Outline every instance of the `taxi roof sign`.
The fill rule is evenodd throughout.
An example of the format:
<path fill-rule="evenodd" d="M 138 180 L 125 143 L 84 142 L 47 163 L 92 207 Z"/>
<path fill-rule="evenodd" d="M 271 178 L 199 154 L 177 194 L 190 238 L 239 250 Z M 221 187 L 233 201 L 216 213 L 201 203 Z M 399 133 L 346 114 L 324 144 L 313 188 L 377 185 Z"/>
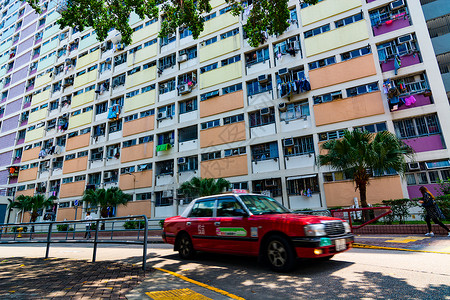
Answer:
<path fill-rule="evenodd" d="M 244 189 L 232 189 L 232 193 L 237 194 L 245 194 L 249 193 L 249 191 Z"/>

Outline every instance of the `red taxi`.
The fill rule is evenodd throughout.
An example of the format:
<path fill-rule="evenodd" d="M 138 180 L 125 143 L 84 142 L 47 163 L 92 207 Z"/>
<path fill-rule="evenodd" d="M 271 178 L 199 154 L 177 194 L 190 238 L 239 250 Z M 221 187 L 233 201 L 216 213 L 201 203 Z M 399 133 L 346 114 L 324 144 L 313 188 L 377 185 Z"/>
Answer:
<path fill-rule="evenodd" d="M 324 260 L 328 260 L 336 254 L 348 250 L 352 245 L 354 238 L 347 222 L 337 218 L 297 214 L 291 212 L 272 198 L 263 195 L 244 193 L 246 194 L 223 194 L 199 198 L 192 201 L 180 216 L 170 217 L 164 221 L 163 234 L 164 241 L 174 245 L 174 251 L 179 251 L 180 258 L 187 259 L 192 258 L 197 250 L 211 252 L 244 255 L 258 256 L 275 271 L 288 271 L 294 267 L 296 258 L 316 258 Z"/>

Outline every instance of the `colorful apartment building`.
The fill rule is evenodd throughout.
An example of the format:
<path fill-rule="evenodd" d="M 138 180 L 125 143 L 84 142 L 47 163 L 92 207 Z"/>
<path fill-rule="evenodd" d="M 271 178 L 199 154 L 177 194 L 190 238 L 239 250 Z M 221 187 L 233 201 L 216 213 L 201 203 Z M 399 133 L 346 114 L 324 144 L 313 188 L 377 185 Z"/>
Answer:
<path fill-rule="evenodd" d="M 47 1 L 47 9 L 39 15 L 21 1 L 6 0 L 1 8 L 0 65 L 1 91 L 0 184 L 10 197 L 40 193 L 58 196 L 57 206 L 48 209 L 60 220 L 75 218 L 74 206 L 86 189 L 117 186 L 134 197 L 129 204 L 110 211 L 117 216 L 144 214 L 156 219 L 177 214 L 188 202 L 178 192 L 179 185 L 195 176 L 228 179 L 234 188 L 269 194 L 291 209 L 321 208 L 353 205 L 358 195 L 352 182 L 339 172 L 315 166 L 322 142 L 341 137 L 344 129 L 364 129 L 374 132 L 389 130 L 415 149 L 416 155 L 405 178 L 394 174 L 373 174 L 367 193 L 369 203 L 379 203 L 383 200 L 419 196 L 418 187 L 426 184 L 433 192 L 438 180 L 450 177 L 449 149 L 450 133 L 449 103 L 434 49 L 437 43 L 429 35 L 424 12 L 428 6 L 448 1 L 440 0 L 421 6 L 420 0 L 324 0 L 312 6 L 294 0 L 289 2 L 290 27 L 281 36 L 267 36 L 258 48 L 250 47 L 243 29 L 251 4 L 240 17 L 234 17 L 224 0 L 211 0 L 213 10 L 205 19 L 205 29 L 196 41 L 188 29 L 180 28 L 176 34 L 162 39 L 157 37 L 161 20 L 141 20 L 134 14 L 129 21 L 133 29 L 133 44 L 124 46 L 114 29 L 101 44 L 92 30 L 59 29 L 55 22 L 60 16 L 56 10 L 56 1 Z"/>

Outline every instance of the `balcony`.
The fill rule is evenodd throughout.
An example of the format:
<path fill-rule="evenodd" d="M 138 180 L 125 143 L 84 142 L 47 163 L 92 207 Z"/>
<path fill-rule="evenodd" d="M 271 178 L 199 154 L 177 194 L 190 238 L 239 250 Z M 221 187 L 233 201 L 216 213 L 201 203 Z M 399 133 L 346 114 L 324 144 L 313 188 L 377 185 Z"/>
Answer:
<path fill-rule="evenodd" d="M 402 139 L 403 142 L 413 148 L 416 153 L 423 152 L 438 150 L 445 149 L 445 145 L 442 137 L 441 134 L 437 134 L 433 135 L 419 137 L 406 139 Z"/>
<path fill-rule="evenodd" d="M 270 135 L 276 134 L 276 127 L 274 123 L 270 124 L 269 124 L 253 127 L 250 130 L 250 134 L 251 138 L 260 137 L 264 137 Z"/>
<path fill-rule="evenodd" d="M 285 159 L 285 163 L 286 169 L 307 168 L 313 168 L 315 165 L 315 156 L 312 154 L 305 154 L 307 155 L 290 156 L 286 156 Z"/>
<path fill-rule="evenodd" d="M 179 123 L 187 122 L 196 120 L 197 118 L 198 120 L 198 110 L 197 110 L 189 112 L 180 114 L 179 115 Z"/>
<path fill-rule="evenodd" d="M 409 53 L 400 57 L 401 64 L 401 68 L 407 67 L 413 65 L 421 63 L 421 57 L 419 52 L 415 52 L 413 53 Z M 395 70 L 395 58 L 391 58 L 385 61 L 381 61 L 380 64 L 382 72 L 385 72 Z"/>
<path fill-rule="evenodd" d="M 186 151 L 197 150 L 198 148 L 198 140 L 196 139 L 194 140 L 187 141 L 181 142 L 179 143 L 178 152 Z"/>
<path fill-rule="evenodd" d="M 174 176 L 170 174 L 161 174 L 156 176 L 156 186 L 158 186 L 169 185 L 174 184 Z"/>
<path fill-rule="evenodd" d="M 269 159 L 254 161 L 252 163 L 252 169 L 254 174 L 278 171 L 280 170 L 279 162 L 279 158 L 269 158 Z"/>

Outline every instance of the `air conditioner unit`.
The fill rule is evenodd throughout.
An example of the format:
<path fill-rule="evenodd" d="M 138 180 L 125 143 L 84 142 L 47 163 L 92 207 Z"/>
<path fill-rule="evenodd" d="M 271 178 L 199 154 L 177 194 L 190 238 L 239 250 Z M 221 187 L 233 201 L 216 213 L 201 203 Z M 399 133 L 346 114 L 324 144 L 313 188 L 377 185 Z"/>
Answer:
<path fill-rule="evenodd" d="M 166 119 L 167 117 L 167 111 L 162 111 L 164 112 L 159 112 L 157 116 L 157 120 L 159 120 Z"/>
<path fill-rule="evenodd" d="M 391 2 L 390 5 L 391 10 L 394 10 L 405 6 L 405 4 L 404 0 L 396 0 L 398 1 Z"/>
<path fill-rule="evenodd" d="M 275 186 L 276 184 L 274 179 L 266 179 L 265 182 L 265 186 Z"/>
<path fill-rule="evenodd" d="M 280 76 L 284 75 L 288 73 L 288 69 L 287 68 L 283 68 L 278 71 L 278 75 Z"/>
<path fill-rule="evenodd" d="M 45 168 L 49 168 L 50 166 L 50 161 L 45 161 L 44 163 L 43 161 L 42 167 Z"/>
<path fill-rule="evenodd" d="M 182 157 L 180 158 L 178 158 L 178 164 L 185 164 L 186 162 L 186 158 Z"/>
<path fill-rule="evenodd" d="M 282 102 L 284 103 L 279 103 L 278 107 L 279 111 L 283 112 L 287 110 L 287 106 L 286 103 Z"/>
<path fill-rule="evenodd" d="M 266 115 L 270 114 L 270 109 L 268 108 L 263 108 L 260 110 L 260 114 L 262 115 Z"/>
<path fill-rule="evenodd" d="M 408 163 L 408 166 L 409 170 L 420 170 L 420 164 L 417 162 L 413 162 L 415 163 Z"/>
<path fill-rule="evenodd" d="M 293 138 L 288 138 L 283 140 L 283 145 L 286 146 L 292 146 L 294 145 L 294 141 Z"/>
<path fill-rule="evenodd" d="M 188 56 L 187 54 L 183 54 L 179 56 L 178 61 L 179 63 L 187 61 L 188 57 Z"/>
<path fill-rule="evenodd" d="M 173 190 L 165 190 L 167 191 L 163 191 L 162 196 L 164 198 L 174 197 L 173 196 Z"/>
<path fill-rule="evenodd" d="M 107 46 L 107 42 L 103 42 L 101 45 L 101 50 L 106 50 Z"/>
<path fill-rule="evenodd" d="M 299 41 L 294 41 L 290 42 L 290 43 L 294 51 L 300 51 L 300 45 Z"/>
<path fill-rule="evenodd" d="M 402 44 L 407 42 L 415 40 L 414 39 L 414 38 L 412 34 L 407 34 L 409 35 L 402 36 L 397 38 L 397 44 Z"/>
<path fill-rule="evenodd" d="M 258 82 L 261 84 L 266 83 L 270 80 L 269 79 L 268 75 L 262 75 L 258 76 Z"/>
<path fill-rule="evenodd" d="M 106 172 L 104 172 L 104 180 L 109 179 L 112 177 L 112 172 L 108 171 Z"/>
<path fill-rule="evenodd" d="M 187 84 L 183 84 L 178 87 L 179 94 L 186 94 L 191 92 L 191 87 Z"/>

